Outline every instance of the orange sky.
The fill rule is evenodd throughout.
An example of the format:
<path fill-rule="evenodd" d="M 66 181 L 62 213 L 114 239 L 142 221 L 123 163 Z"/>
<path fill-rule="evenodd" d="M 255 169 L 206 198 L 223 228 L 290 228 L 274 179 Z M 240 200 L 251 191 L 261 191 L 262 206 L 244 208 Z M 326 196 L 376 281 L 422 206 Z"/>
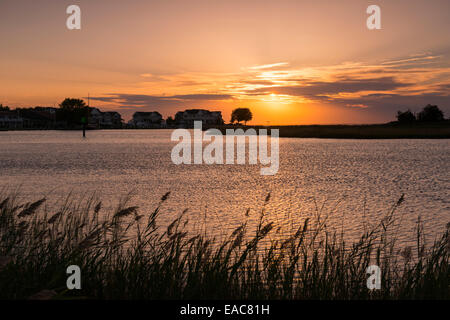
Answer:
<path fill-rule="evenodd" d="M 209 1 L 188 0 L 140 1 L 91 0 L 87 1 L 19 1 L 1 0 L 0 5 L 0 38 L 2 42 L 0 53 L 0 103 L 13 107 L 36 106 L 55 106 L 66 97 L 92 97 L 90 106 L 119 111 L 127 121 L 134 111 L 158 111 L 166 117 L 186 108 L 203 108 L 222 111 L 227 122 L 234 107 L 249 107 L 254 113 L 254 124 L 373 123 L 393 120 L 397 110 L 410 108 L 415 112 L 428 103 L 437 104 L 450 117 L 450 36 L 449 1 L 398 0 L 394 1 L 282 1 L 247 0 Z M 78 4 L 82 11 L 82 30 L 67 31 L 65 10 L 69 4 Z M 366 9 L 369 4 L 379 4 L 382 11 L 382 30 L 369 31 L 366 27 Z"/>

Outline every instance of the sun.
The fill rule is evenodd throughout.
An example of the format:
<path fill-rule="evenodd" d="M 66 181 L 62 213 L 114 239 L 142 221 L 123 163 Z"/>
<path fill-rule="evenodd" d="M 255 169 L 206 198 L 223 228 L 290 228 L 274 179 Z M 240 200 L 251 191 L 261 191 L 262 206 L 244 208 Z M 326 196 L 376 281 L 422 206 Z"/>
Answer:
<path fill-rule="evenodd" d="M 283 95 L 272 93 L 269 94 L 264 96 L 262 96 L 261 101 L 275 105 L 280 104 L 287 104 L 292 102 L 290 97 L 286 95 Z"/>

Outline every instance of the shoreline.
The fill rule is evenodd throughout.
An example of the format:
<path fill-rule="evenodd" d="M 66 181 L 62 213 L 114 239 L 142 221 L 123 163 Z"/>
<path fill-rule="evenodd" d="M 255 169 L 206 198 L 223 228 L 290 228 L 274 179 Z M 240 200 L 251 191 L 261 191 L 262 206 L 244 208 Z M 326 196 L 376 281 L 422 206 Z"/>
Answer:
<path fill-rule="evenodd" d="M 295 125 L 277 126 L 249 125 L 250 126 L 239 125 L 204 126 L 202 130 L 215 129 L 219 129 L 224 135 L 227 129 L 241 129 L 245 130 L 252 129 L 258 130 L 263 129 L 268 129 L 268 134 L 273 129 L 279 129 L 279 137 L 286 138 L 308 138 L 331 139 L 356 139 L 360 140 L 387 139 L 450 139 L 450 121 L 419 124 L 400 124 L 396 123 L 380 124 L 346 125 Z M 81 129 L 71 128 L 64 129 L 46 128 L 23 128 L 21 129 L 0 129 L 0 132 L 17 131 L 81 131 Z M 178 128 L 174 127 L 172 128 L 113 128 L 87 129 L 87 131 L 106 130 L 173 130 Z"/>
<path fill-rule="evenodd" d="M 450 122 L 446 121 L 442 123 L 408 124 L 389 123 L 387 124 L 351 125 L 304 125 L 282 126 L 223 126 L 218 128 L 223 134 L 228 129 L 236 129 L 241 128 L 245 130 L 253 128 L 254 130 L 267 129 L 269 134 L 271 129 L 279 129 L 279 137 L 288 138 L 312 138 L 335 139 L 430 139 L 450 139 Z"/>

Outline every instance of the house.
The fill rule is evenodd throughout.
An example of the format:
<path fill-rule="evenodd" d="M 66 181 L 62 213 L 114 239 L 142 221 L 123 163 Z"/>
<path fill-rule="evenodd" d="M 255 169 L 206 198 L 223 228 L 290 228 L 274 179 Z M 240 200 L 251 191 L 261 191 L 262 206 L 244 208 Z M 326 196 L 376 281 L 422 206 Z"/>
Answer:
<path fill-rule="evenodd" d="M 23 120 L 21 117 L 20 118 L 16 112 L 4 111 L 0 111 L 0 128 L 3 129 L 18 129 L 23 128 Z"/>
<path fill-rule="evenodd" d="M 0 119 L 0 127 L 5 128 L 9 128 L 13 129 L 17 128 L 24 129 L 53 129 L 57 126 L 56 115 L 56 108 L 44 107 L 36 107 L 32 108 L 19 108 L 9 111 L 1 112 Z"/>
<path fill-rule="evenodd" d="M 23 128 L 38 129 L 54 129 L 56 124 L 56 113 L 53 108 L 34 107 L 36 108 L 30 108 L 16 109 L 17 113 L 23 120 Z"/>
<path fill-rule="evenodd" d="M 154 111 L 156 112 L 135 112 L 133 115 L 132 121 L 131 119 L 128 124 L 132 127 L 135 128 L 161 128 L 163 121 L 162 115 L 158 112 Z"/>
<path fill-rule="evenodd" d="M 121 115 L 117 112 L 101 112 L 98 108 L 94 108 L 90 107 L 89 118 L 88 123 L 89 127 L 94 128 L 122 128 L 122 120 Z"/>
<path fill-rule="evenodd" d="M 57 111 L 57 108 L 51 107 L 42 107 L 38 106 L 34 108 L 34 110 L 39 112 L 44 113 L 55 115 Z"/>
<path fill-rule="evenodd" d="M 122 126 L 122 120 L 121 115 L 117 112 L 103 112 L 103 119 L 102 124 L 101 122 L 102 127 L 109 128 L 121 128 Z"/>
<path fill-rule="evenodd" d="M 100 128 L 100 123 L 104 122 L 103 121 L 103 113 L 97 108 L 89 108 L 90 112 L 89 111 L 89 116 L 88 123 L 89 127 L 98 128 Z"/>
<path fill-rule="evenodd" d="M 190 128 L 194 128 L 194 121 L 202 121 L 202 125 L 220 125 L 224 123 L 222 116 L 220 111 L 212 111 L 200 109 L 189 109 L 182 112 L 177 112 L 175 116 L 175 121 L 178 127 Z"/>

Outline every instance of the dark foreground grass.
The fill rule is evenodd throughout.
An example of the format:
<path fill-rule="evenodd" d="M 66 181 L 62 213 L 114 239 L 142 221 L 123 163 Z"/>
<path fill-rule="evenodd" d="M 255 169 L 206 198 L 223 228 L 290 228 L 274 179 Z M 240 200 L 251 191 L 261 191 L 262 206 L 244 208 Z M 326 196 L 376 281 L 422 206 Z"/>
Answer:
<path fill-rule="evenodd" d="M 153 212 L 139 214 L 138 208 L 122 203 L 110 216 L 105 213 L 101 203 L 90 199 L 76 203 L 69 200 L 57 210 L 49 212 L 45 207 L 45 198 L 33 203 L 18 204 L 15 196 L 0 198 L 0 299 L 72 299 L 76 298 L 103 299 L 450 299 L 449 253 L 450 249 L 449 224 L 441 238 L 428 248 L 423 245 L 423 232 L 420 221 L 417 226 L 417 248 L 404 248 L 399 255 L 393 238 L 389 236 L 389 230 L 393 224 L 396 209 L 403 200 L 403 196 L 376 226 L 361 235 L 360 240 L 350 245 L 346 244 L 340 236 L 327 231 L 325 221 L 319 218 L 315 221 L 306 218 L 292 234 L 280 240 L 270 240 L 276 226 L 267 221 L 262 208 L 257 228 L 250 231 L 245 223 L 220 242 L 201 235 L 191 235 L 186 232 L 187 214 L 179 215 L 167 229 L 158 227 L 157 222 L 162 203 L 169 197 L 167 193 Z M 82 289 L 69 291 L 66 287 L 66 268 L 71 265 L 79 265 L 82 273 Z M 381 290 L 368 291 L 366 267 L 376 263 L 382 270 Z"/>

